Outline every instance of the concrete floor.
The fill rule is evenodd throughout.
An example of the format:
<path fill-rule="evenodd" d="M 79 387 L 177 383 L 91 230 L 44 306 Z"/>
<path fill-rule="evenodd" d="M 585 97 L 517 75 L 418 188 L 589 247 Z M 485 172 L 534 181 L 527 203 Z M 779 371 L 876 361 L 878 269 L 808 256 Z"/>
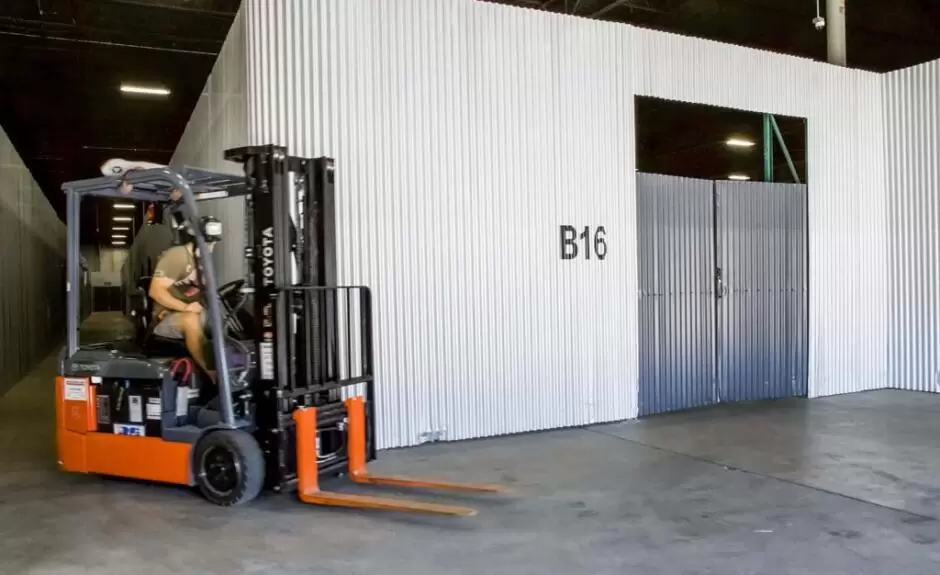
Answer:
<path fill-rule="evenodd" d="M 508 495 L 459 499 L 481 510 L 475 518 L 447 519 L 329 509 L 302 505 L 289 496 L 265 496 L 247 508 L 221 509 L 207 504 L 187 489 L 64 474 L 55 470 L 52 416 L 54 361 L 52 357 L 0 399 L 0 574 L 136 574 L 179 573 L 352 574 L 643 574 L 911 574 L 940 573 L 940 460 L 935 456 L 940 445 L 940 396 L 885 391 L 808 401 L 796 400 L 723 407 L 626 423 L 380 453 L 375 471 L 504 482 L 514 490 Z"/>

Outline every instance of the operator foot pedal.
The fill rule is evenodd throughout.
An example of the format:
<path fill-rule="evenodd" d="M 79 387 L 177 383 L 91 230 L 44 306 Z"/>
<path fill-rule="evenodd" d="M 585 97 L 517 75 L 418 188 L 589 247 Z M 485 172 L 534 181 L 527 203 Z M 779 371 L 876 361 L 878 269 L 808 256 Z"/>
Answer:
<path fill-rule="evenodd" d="M 415 512 L 436 515 L 459 516 L 471 516 L 476 515 L 477 511 L 471 508 L 389 498 L 331 492 L 316 491 L 311 493 L 301 493 L 300 498 L 304 503 L 319 505 L 406 512 Z"/>
<path fill-rule="evenodd" d="M 477 493 L 501 493 L 507 491 L 502 485 L 488 484 L 458 483 L 431 480 L 426 480 L 395 476 L 374 476 L 367 473 L 351 473 L 350 477 L 355 483 L 365 484 L 424 489 L 431 489 L 460 492 Z"/>

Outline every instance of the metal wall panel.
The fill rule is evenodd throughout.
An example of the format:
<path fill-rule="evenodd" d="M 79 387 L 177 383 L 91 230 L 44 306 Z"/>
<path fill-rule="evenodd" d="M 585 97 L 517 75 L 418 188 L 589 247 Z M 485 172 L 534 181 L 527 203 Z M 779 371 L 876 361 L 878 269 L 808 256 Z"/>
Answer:
<path fill-rule="evenodd" d="M 890 280 L 890 385 L 901 389 L 940 392 L 940 201 L 938 194 L 940 187 L 940 60 L 885 75 L 884 85 L 886 137 L 884 146 L 889 177 L 889 264 L 886 275 Z"/>
<path fill-rule="evenodd" d="M 65 306 L 65 227 L 21 160 L 5 133 L 0 128 L 0 247 L 4 270 L 0 277 L 0 344 L 0 395 L 51 352 L 63 334 Z"/>
<path fill-rule="evenodd" d="M 634 36 L 633 64 L 636 94 L 747 110 L 803 117 L 808 120 L 809 286 L 809 393 L 811 397 L 881 388 L 886 385 L 888 338 L 888 276 L 878 271 L 887 269 L 887 202 L 883 144 L 885 132 L 882 111 L 881 75 L 721 43 L 643 29 L 623 27 L 624 31 Z"/>
<path fill-rule="evenodd" d="M 248 90 L 227 130 L 240 131 L 247 116 L 249 143 L 271 142 L 289 145 L 295 154 L 335 156 L 338 169 L 340 274 L 343 282 L 371 284 L 377 293 L 376 324 L 380 382 L 380 440 L 383 446 L 409 445 L 433 436 L 454 439 L 626 418 L 636 415 L 638 364 L 633 95 L 642 95 L 808 117 L 810 293 L 810 397 L 884 386 L 887 361 L 887 278 L 870 271 L 886 266 L 886 208 L 881 144 L 884 132 L 879 75 L 789 57 L 608 23 L 466 0 L 246 0 L 225 49 L 246 59 L 238 64 L 223 51 L 212 77 L 235 65 Z M 605 262 L 558 260 L 558 226 L 606 225 L 610 254 Z M 212 167 L 222 150 L 224 127 L 211 125 L 212 91 L 198 106 L 177 157 L 211 157 L 198 163 Z M 222 268 L 235 270 L 241 255 L 233 251 Z"/>
<path fill-rule="evenodd" d="M 721 297 L 719 301 L 719 401 L 724 402 L 807 395 L 806 282 L 806 186 L 793 184 L 720 181 L 716 183 L 718 263 L 722 278 Z"/>
<path fill-rule="evenodd" d="M 246 55 L 245 14 L 243 8 L 237 15 L 171 161 L 174 166 L 188 165 L 235 174 L 242 174 L 242 166 L 223 160 L 223 150 L 248 144 L 248 115 L 245 98 L 247 83 L 248 60 Z M 200 203 L 200 213 L 218 217 L 224 223 L 224 239 L 213 252 L 220 285 L 244 276 L 244 200 L 212 200 Z"/>
<path fill-rule="evenodd" d="M 630 418 L 636 415 L 637 365 L 633 123 L 629 36 L 621 26 L 482 3 L 448 0 L 297 0 L 281 2 L 246 1 L 249 24 L 251 141 L 285 143 L 298 155 L 331 155 L 337 162 L 338 271 L 341 283 L 364 283 L 374 289 L 379 443 L 384 447 L 410 445 L 433 439 L 461 439 Z M 607 259 L 580 258 L 561 260 L 559 227 L 563 225 L 606 229 Z"/>
<path fill-rule="evenodd" d="M 714 187 L 713 181 L 642 173 L 637 175 L 637 232 L 639 273 L 639 415 L 654 414 L 717 403 L 716 368 L 716 337 Z"/>

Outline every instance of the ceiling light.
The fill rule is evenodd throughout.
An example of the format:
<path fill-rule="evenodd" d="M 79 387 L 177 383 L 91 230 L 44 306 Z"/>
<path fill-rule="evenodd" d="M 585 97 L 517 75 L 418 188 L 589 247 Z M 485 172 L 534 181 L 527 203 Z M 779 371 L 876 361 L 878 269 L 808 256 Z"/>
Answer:
<path fill-rule="evenodd" d="M 121 92 L 126 93 L 150 95 L 168 96 L 170 93 L 169 89 L 158 87 L 149 87 L 126 84 L 122 84 L 120 87 Z"/>
<path fill-rule="evenodd" d="M 127 239 L 127 236 L 123 234 L 112 234 L 112 239 L 117 239 L 122 240 Z"/>
<path fill-rule="evenodd" d="M 122 246 L 126 245 L 126 242 L 122 240 L 115 240 L 114 242 L 113 240 L 113 245 L 118 246 Z"/>
<path fill-rule="evenodd" d="M 119 216 L 115 216 L 112 221 L 121 222 L 129 222 L 134 221 L 132 217 Z"/>
<path fill-rule="evenodd" d="M 117 209 L 135 209 L 135 206 L 132 204 L 114 204 L 114 208 Z"/>
<path fill-rule="evenodd" d="M 745 181 L 750 180 L 750 176 L 743 174 L 730 174 L 728 177 L 729 180 Z"/>
<path fill-rule="evenodd" d="M 755 142 L 754 141 L 742 138 L 732 137 L 725 141 L 726 145 L 730 147 L 749 148 L 755 146 Z"/>
<path fill-rule="evenodd" d="M 196 195 L 196 199 L 200 201 L 204 200 L 217 199 L 227 198 L 229 196 L 229 192 L 224 190 L 216 191 L 203 192 Z"/>
<path fill-rule="evenodd" d="M 118 226 L 120 227 L 112 227 L 112 231 L 130 231 L 130 228 L 128 227 Z"/>

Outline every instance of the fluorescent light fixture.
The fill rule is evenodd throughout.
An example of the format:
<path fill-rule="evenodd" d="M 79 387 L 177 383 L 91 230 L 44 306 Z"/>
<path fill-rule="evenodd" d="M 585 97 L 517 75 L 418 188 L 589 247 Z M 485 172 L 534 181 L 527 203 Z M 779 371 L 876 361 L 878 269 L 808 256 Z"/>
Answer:
<path fill-rule="evenodd" d="M 216 191 L 204 192 L 196 194 L 196 199 L 201 201 L 202 200 L 206 200 L 226 198 L 230 195 L 227 191 L 221 190 L 223 191 Z"/>
<path fill-rule="evenodd" d="M 731 147 L 748 148 L 752 147 L 756 145 L 754 141 L 742 138 L 735 137 L 731 137 L 725 142 L 727 146 Z"/>
<path fill-rule="evenodd" d="M 750 180 L 750 176 L 743 174 L 730 174 L 728 177 L 729 180 L 746 181 Z"/>
<path fill-rule="evenodd" d="M 122 246 L 126 245 L 126 242 L 122 240 L 116 240 L 112 242 L 113 245 L 118 246 Z"/>
<path fill-rule="evenodd" d="M 116 209 L 135 209 L 135 206 L 132 204 L 119 204 L 115 203 L 113 207 Z"/>
<path fill-rule="evenodd" d="M 119 216 L 115 216 L 112 221 L 121 222 L 129 222 L 134 221 L 132 217 Z"/>
<path fill-rule="evenodd" d="M 112 231 L 130 231 L 130 228 L 128 227 L 121 226 L 117 227 L 112 227 Z"/>
<path fill-rule="evenodd" d="M 170 95 L 170 90 L 160 87 L 150 87 L 127 84 L 122 84 L 120 87 L 121 92 L 125 93 L 151 95 L 166 96 Z"/>
<path fill-rule="evenodd" d="M 127 239 L 127 236 L 124 234 L 112 234 L 112 239 L 117 239 L 122 240 Z"/>

